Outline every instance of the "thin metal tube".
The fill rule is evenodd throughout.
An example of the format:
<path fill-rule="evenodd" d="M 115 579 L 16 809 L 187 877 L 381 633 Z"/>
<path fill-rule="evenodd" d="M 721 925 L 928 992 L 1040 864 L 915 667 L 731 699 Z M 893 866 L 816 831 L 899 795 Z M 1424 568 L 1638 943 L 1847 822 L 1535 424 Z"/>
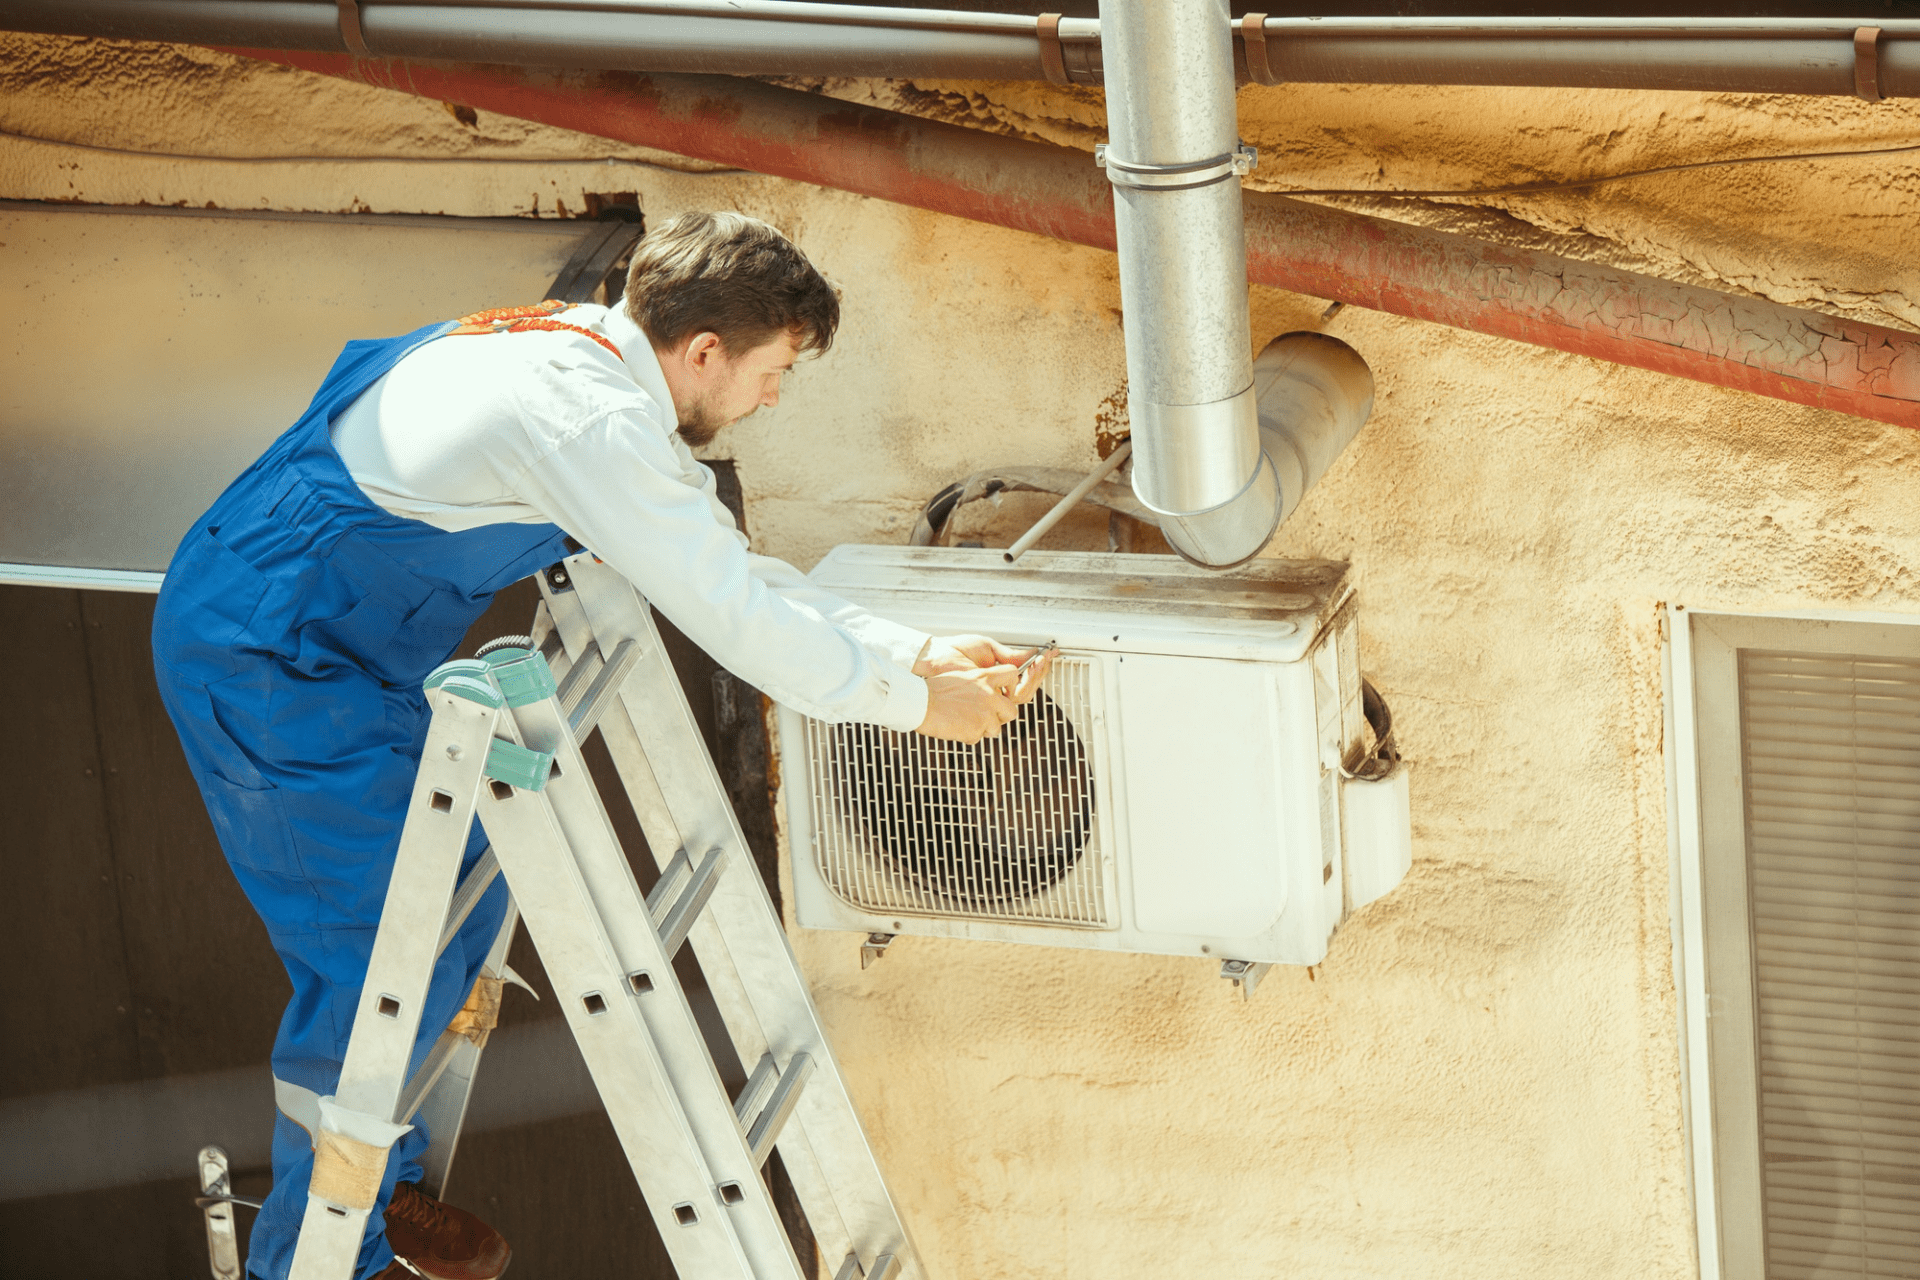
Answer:
<path fill-rule="evenodd" d="M 1271 71 L 1279 81 L 1310 83 L 1417 84 L 1768 93 L 1850 97 L 1856 93 L 1854 29 L 1810 28 L 1796 31 L 1667 29 L 1587 27 L 1561 29 L 1477 31 L 1346 27 L 1335 31 L 1278 28 L 1269 20 L 1266 44 Z M 1911 96 L 1920 92 L 1920 38 L 1908 33 L 1896 40 L 1884 29 L 1877 49 L 1882 96 Z"/>
<path fill-rule="evenodd" d="M 950 75 L 998 79 L 1045 79 L 1035 17 L 748 1 L 736 7 L 707 0 L 410 0 L 362 0 L 358 10 L 364 44 L 375 58 L 425 58 L 539 66 L 745 74 Z M 45 33 L 325 52 L 350 51 L 331 0 L 0 0 L 0 28 Z M 1093 23 L 1062 23 L 1083 39 Z"/>
<path fill-rule="evenodd" d="M 1031 35 L 1037 31 L 1038 18 L 1014 14 L 805 2 L 801 0 L 390 0 L 373 0 L 372 7 L 520 9 L 534 11 L 574 10 L 611 13 L 757 19 L 810 24 L 958 32 L 995 31 Z"/>
<path fill-rule="evenodd" d="M 1004 553 L 1005 563 L 1014 563 L 1096 487 L 1122 465 L 1131 454 L 1133 443 L 1129 440 L 1121 443 L 1108 458 L 1065 495 Z"/>
<path fill-rule="evenodd" d="M 1049 77 L 1037 18 L 1015 14 L 752 0 L 360 0 L 361 32 L 373 55 L 594 69 L 765 74 L 928 75 L 1040 80 Z M 1879 29 L 1877 79 L 1882 97 L 1920 96 L 1920 20 L 1906 19 L 1268 17 L 1264 25 L 1268 61 L 1279 80 L 1296 82 L 1613 88 L 1852 96 L 1856 91 L 1854 33 L 1867 23 Z M 324 52 L 347 50 L 334 0 L 0 0 L 0 27 L 22 31 Z M 1081 51 L 1063 65 L 1075 83 L 1098 84 L 1103 77 L 1100 23 L 1063 18 L 1056 29 L 1061 45 Z"/>
<path fill-rule="evenodd" d="M 1265 30 L 1293 39 L 1414 36 L 1422 37 L 1461 36 L 1492 38 L 1573 38 L 1670 37 L 1794 39 L 1812 37 L 1850 37 L 1863 24 L 1876 25 L 1889 35 L 1920 35 L 1920 19 L 1849 17 L 1838 18 L 1592 17 L 1436 17 L 1371 16 L 1267 17 Z"/>

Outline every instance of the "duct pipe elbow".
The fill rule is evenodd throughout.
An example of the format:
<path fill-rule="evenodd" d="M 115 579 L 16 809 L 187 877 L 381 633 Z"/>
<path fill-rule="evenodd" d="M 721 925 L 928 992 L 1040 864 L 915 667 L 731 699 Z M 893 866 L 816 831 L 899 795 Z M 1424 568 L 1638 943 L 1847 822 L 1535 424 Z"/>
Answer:
<path fill-rule="evenodd" d="M 1136 443 L 1135 492 L 1159 513 L 1159 525 L 1170 546 L 1189 561 L 1210 568 L 1229 568 L 1256 555 L 1353 439 L 1370 415 L 1374 392 L 1372 372 L 1362 357 L 1348 344 L 1324 334 L 1297 331 L 1273 340 L 1253 364 L 1254 381 L 1246 396 L 1235 399 L 1257 405 L 1260 453 L 1254 474 L 1231 500 L 1200 512 L 1169 511 L 1154 502 L 1154 473 L 1142 475 L 1140 445 Z M 1191 443 L 1159 437 L 1152 441 L 1161 446 Z"/>
<path fill-rule="evenodd" d="M 1351 346 L 1327 334 L 1303 331 L 1283 334 L 1268 345 L 1254 363 L 1254 391 L 1257 402 L 1262 450 L 1278 474 L 1281 496 L 1279 522 L 1284 522 L 1355 437 L 1370 415 L 1374 396 L 1374 380 L 1367 362 Z"/>
<path fill-rule="evenodd" d="M 1233 397 L 1207 404 L 1169 405 L 1131 396 L 1129 405 L 1134 445 L 1132 478 L 1136 495 L 1149 507 L 1160 514 L 1199 515 L 1238 500 L 1254 479 L 1260 455 L 1255 387 L 1250 384 Z"/>
<path fill-rule="evenodd" d="M 1188 560 L 1206 567 L 1227 568 L 1250 557 L 1267 544 L 1281 516 L 1279 480 L 1273 464 L 1261 453 L 1254 385 L 1235 396 L 1209 404 L 1173 406 L 1135 400 L 1133 486 L 1137 497 L 1159 517 L 1159 524 L 1170 545 Z"/>
<path fill-rule="evenodd" d="M 1206 512 L 1191 514 L 1159 514 L 1158 524 L 1170 547 L 1190 562 L 1205 568 L 1228 569 L 1253 557 L 1268 544 L 1281 519 L 1283 497 L 1276 469 L 1271 459 L 1262 454 L 1252 478 L 1236 499 Z"/>

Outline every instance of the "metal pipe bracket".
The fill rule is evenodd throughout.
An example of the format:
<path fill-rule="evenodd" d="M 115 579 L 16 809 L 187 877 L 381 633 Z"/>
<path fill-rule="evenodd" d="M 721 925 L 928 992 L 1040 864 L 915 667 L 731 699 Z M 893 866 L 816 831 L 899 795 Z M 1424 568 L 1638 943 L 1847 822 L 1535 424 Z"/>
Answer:
<path fill-rule="evenodd" d="M 1112 185 L 1145 190 L 1174 191 L 1198 188 L 1231 178 L 1243 177 L 1251 173 L 1258 163 L 1257 149 L 1242 142 L 1233 152 L 1200 161 L 1169 165 L 1157 165 L 1126 161 L 1114 156 L 1108 144 L 1097 144 L 1094 150 L 1094 162 L 1105 170 Z"/>
<path fill-rule="evenodd" d="M 1882 28 L 1875 26 L 1862 26 L 1853 33 L 1855 94 L 1862 99 L 1875 102 L 1884 100 L 1880 82 L 1880 40 Z"/>
<path fill-rule="evenodd" d="M 362 59 L 370 59 L 375 57 L 365 42 L 358 0 L 336 0 L 339 32 L 346 49 L 352 56 Z"/>
<path fill-rule="evenodd" d="M 1267 42 L 1265 25 L 1268 15 L 1261 13 L 1248 13 L 1236 24 L 1244 47 L 1244 56 L 1249 78 L 1252 82 L 1264 85 L 1277 85 L 1284 82 L 1272 69 Z"/>

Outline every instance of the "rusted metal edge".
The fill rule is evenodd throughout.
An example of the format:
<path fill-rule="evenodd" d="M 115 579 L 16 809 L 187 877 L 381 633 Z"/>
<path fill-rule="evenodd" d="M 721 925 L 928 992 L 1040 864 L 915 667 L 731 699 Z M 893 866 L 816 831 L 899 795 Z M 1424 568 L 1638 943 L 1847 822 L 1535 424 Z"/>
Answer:
<path fill-rule="evenodd" d="M 1251 282 L 1911 428 L 1920 428 L 1920 335 L 1326 207 L 1269 194 L 1246 194 L 1248 274 Z M 549 70 L 231 49 L 239 54 L 635 144 L 1109 250 L 1115 248 L 1111 187 L 1081 151 L 1009 138 L 731 77 Z"/>

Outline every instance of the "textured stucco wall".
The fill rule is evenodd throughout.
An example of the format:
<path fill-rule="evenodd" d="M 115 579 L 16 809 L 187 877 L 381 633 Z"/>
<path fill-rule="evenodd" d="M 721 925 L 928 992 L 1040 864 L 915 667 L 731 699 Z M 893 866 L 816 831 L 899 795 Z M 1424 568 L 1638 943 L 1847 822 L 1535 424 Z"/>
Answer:
<path fill-rule="evenodd" d="M 1672 987 L 1656 601 L 1744 608 L 1916 608 L 1920 436 L 1888 427 L 1348 308 L 1323 326 L 1362 351 L 1380 380 L 1375 418 L 1285 529 L 1273 553 L 1350 559 L 1363 597 L 1363 664 L 1393 705 L 1413 771 L 1415 866 L 1402 889 L 1347 922 L 1318 970 L 1276 970 L 1245 1004 L 1201 962 L 905 939 L 864 973 L 851 935 L 795 936 L 857 1098 L 935 1276 L 1020 1277 L 1679 1277 L 1694 1272 Z M 220 164 L 80 152 L 0 138 L 0 194 L 16 198 L 486 214 L 577 211 L 581 192 L 637 191 L 651 219 L 696 206 L 735 206 L 784 224 L 847 290 L 847 328 L 829 359 L 802 369 L 780 411 L 743 424 L 717 447 L 739 461 L 761 547 L 808 565 L 835 542 L 902 540 L 920 502 L 942 483 L 989 463 L 1087 464 L 1095 420 L 1124 377 L 1110 256 L 776 180 L 631 163 L 497 163 L 527 156 L 661 158 L 488 116 L 467 127 L 438 105 L 172 49 L 10 39 L 0 44 L 0 129 L 114 147 L 243 155 L 394 155 L 436 162 Z M 1703 95 L 1297 87 L 1243 92 L 1243 131 L 1267 156 L 1260 181 L 1278 186 L 1479 185 L 1739 154 L 1893 143 L 1915 137 L 1914 106 Z M 1910 245 L 1915 175 L 1906 161 L 1748 166 L 1549 197 L 1360 207 L 1892 324 L 1920 324 Z M 1030 86 L 849 84 L 820 85 L 834 94 L 1084 145 L 1099 137 L 1098 97 Z M 1255 341 L 1320 322 L 1324 302 L 1260 289 L 1252 299 Z M 971 527 L 1003 539 L 1041 504 L 1012 498 Z M 1091 546 L 1104 522 L 1085 519 L 1067 532 Z"/>

